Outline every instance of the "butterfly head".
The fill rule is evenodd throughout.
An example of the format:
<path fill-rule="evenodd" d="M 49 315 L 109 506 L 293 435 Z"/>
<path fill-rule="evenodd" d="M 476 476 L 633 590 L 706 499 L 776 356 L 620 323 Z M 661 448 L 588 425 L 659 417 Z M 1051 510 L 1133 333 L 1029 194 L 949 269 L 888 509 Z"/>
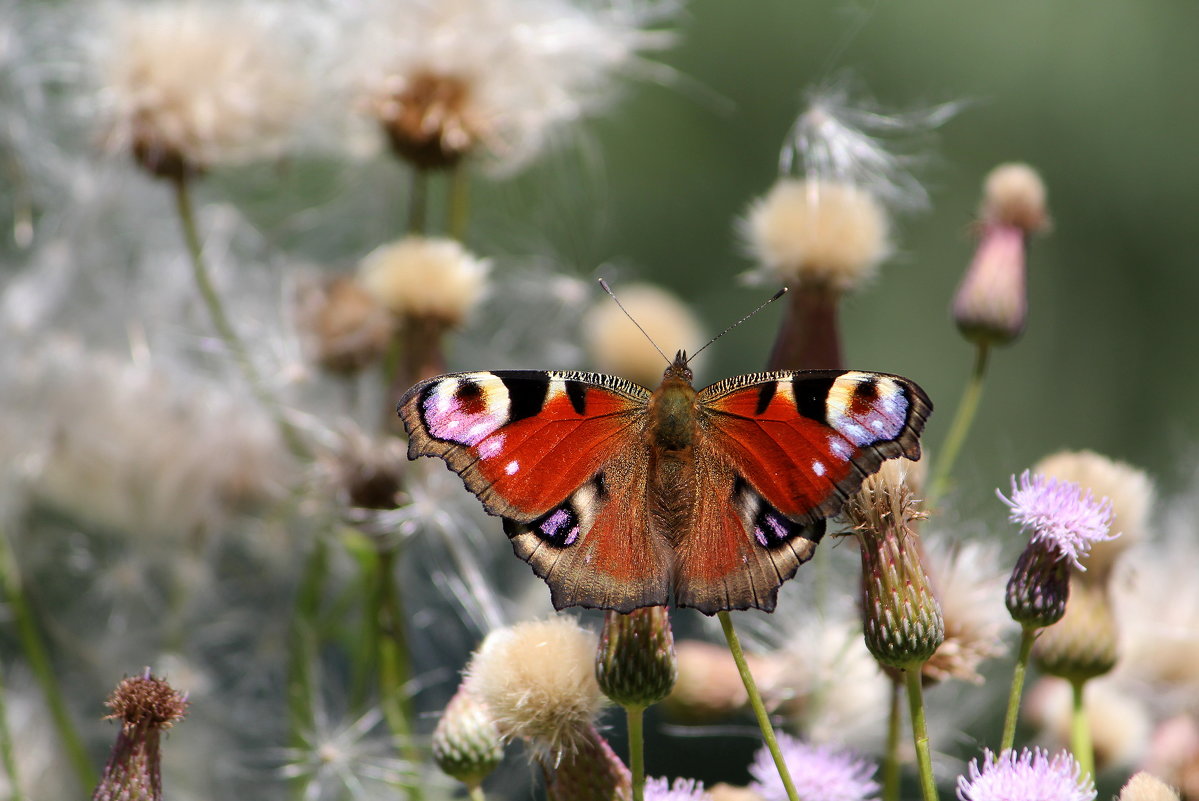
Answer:
<path fill-rule="evenodd" d="M 693 379 L 693 374 L 691 370 L 688 366 L 688 358 L 685 350 L 678 350 L 673 361 L 664 372 L 663 377 L 664 383 L 672 379 L 690 384 Z"/>

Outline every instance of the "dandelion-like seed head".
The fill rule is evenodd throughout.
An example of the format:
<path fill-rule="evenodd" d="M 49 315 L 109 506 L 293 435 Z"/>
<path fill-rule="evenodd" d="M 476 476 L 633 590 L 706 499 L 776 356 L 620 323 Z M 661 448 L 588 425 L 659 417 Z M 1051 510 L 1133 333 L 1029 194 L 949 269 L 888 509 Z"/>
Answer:
<path fill-rule="evenodd" d="M 645 781 L 644 792 L 645 801 L 708 801 L 709 796 L 705 791 L 703 783 L 693 779 L 677 778 L 672 782 L 665 778 L 650 777 Z"/>
<path fill-rule="evenodd" d="M 148 668 L 142 675 L 123 679 L 105 703 L 113 712 L 105 718 L 120 721 L 124 730 L 128 732 L 139 729 L 167 730 L 184 717 L 188 704 L 186 696 L 175 691 L 166 681 L 152 676 Z"/>
<path fill-rule="evenodd" d="M 877 798 L 880 786 L 873 778 L 877 768 L 866 760 L 847 751 L 839 750 L 831 746 L 809 744 L 787 734 L 780 734 L 778 738 L 779 746 L 800 798 L 824 801 L 866 801 Z M 767 801 L 785 801 L 788 797 L 769 750 L 764 747 L 756 752 L 754 760 L 749 769 L 754 780 L 749 787 Z"/>
<path fill-rule="evenodd" d="M 1007 163 L 995 167 L 987 176 L 984 183 L 984 193 L 980 213 L 984 223 L 1007 225 L 1018 228 L 1025 232 L 1038 232 L 1047 229 L 1050 223 L 1046 207 L 1047 190 L 1038 172 L 1029 165 L 1020 163 Z"/>
<path fill-rule="evenodd" d="M 604 296 L 587 313 L 583 323 L 588 350 L 597 368 L 623 376 L 653 388 L 660 382 L 666 364 L 653 343 L 668 351 L 698 346 L 703 330 L 694 313 L 675 296 L 659 288 L 644 283 L 620 287 L 619 297 L 630 315 L 644 328 L 648 338 L 610 298 Z M 691 364 L 694 370 L 702 363 L 702 356 Z"/>
<path fill-rule="evenodd" d="M 707 789 L 708 801 L 765 801 L 761 795 L 752 789 L 728 784 L 721 782 Z"/>
<path fill-rule="evenodd" d="M 476 257 L 453 239 L 411 236 L 378 248 L 363 260 L 360 270 L 360 280 L 365 289 L 396 315 L 407 317 L 434 319 L 449 325 L 459 325 L 486 292 L 490 261 Z"/>
<path fill-rule="evenodd" d="M 523 623 L 489 633 L 466 670 L 468 688 L 487 704 L 502 734 L 527 740 L 535 746 L 556 754 L 570 749 L 585 738 L 605 702 L 595 677 L 594 664 L 597 640 L 594 634 L 580 627 L 571 618 L 555 618 L 545 621 Z"/>
<path fill-rule="evenodd" d="M 1117 801 L 1179 801 L 1179 793 L 1160 779 L 1145 771 L 1140 771 L 1132 776 L 1121 791 Z"/>
<path fill-rule="evenodd" d="M 285 146 L 309 96 L 301 65 L 280 39 L 278 27 L 234 4 L 182 1 L 151 4 L 126 3 L 116 7 L 108 22 L 103 50 L 98 56 L 105 127 L 103 140 L 108 151 L 130 151 L 142 167 L 161 177 L 182 177 L 214 166 L 234 164 L 280 153 Z"/>
<path fill-rule="evenodd" d="M 986 660 L 1005 653 L 1003 633 L 1011 624 L 1002 607 L 996 601 L 1003 596 L 1006 577 L 992 567 L 998 564 L 997 551 L 981 543 L 970 542 L 947 553 L 930 547 L 929 557 L 930 577 L 943 614 L 945 639 L 923 668 L 924 677 L 935 680 L 957 679 L 982 684 L 978 668 Z"/>
<path fill-rule="evenodd" d="M 1070 753 L 1063 751 L 1051 758 L 1046 751 L 1039 749 L 1024 750 L 1018 754 L 1010 749 L 997 756 L 985 750 L 982 760 L 972 760 L 968 767 L 968 775 L 959 777 L 957 795 L 960 801 L 1041 801 L 1046 798 L 1055 801 L 1094 801 L 1097 794 L 1090 776 L 1083 776 L 1081 767 Z"/>
<path fill-rule="evenodd" d="M 1018 479 L 1013 475 L 1011 498 L 1007 498 L 997 491 L 999 498 L 1011 508 L 1009 520 L 1017 524 L 1024 530 L 1032 532 L 1031 543 L 1043 545 L 1081 571 L 1085 569 L 1080 560 L 1087 555 L 1092 543 L 1113 539 L 1116 535 L 1109 534 L 1112 518 L 1112 504 L 1106 498 L 1099 500 L 1088 490 L 1084 491 L 1078 484 L 1026 471 Z"/>

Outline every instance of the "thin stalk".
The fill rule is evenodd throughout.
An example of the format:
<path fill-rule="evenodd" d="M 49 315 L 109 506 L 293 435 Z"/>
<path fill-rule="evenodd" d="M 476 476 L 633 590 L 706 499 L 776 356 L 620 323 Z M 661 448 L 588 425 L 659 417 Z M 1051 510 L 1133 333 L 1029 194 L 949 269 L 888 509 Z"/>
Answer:
<path fill-rule="evenodd" d="M 82 788 L 93 788 L 97 781 L 97 776 L 80 736 L 70 715 L 23 586 L 14 554 L 6 533 L 0 529 L 0 584 L 24 654 L 48 704 L 55 727 L 66 751 L 66 756 Z"/>
<path fill-rule="evenodd" d="M 1034 643 L 1039 629 L 1025 625 L 1022 630 L 1020 649 L 1016 663 L 1013 670 L 1013 676 L 1006 713 L 1002 739 L 1000 746 L 1000 753 L 1013 748 L 1021 698 L 1031 652 Z"/>
<path fill-rule="evenodd" d="M 986 343 L 978 343 L 976 350 L 974 367 L 965 387 L 954 418 L 936 463 L 926 503 L 930 507 L 934 506 L 948 488 L 949 479 L 955 462 L 973 423 L 981 399 L 990 348 Z"/>
<path fill-rule="evenodd" d="M 1095 772 L 1094 750 L 1084 700 L 1085 679 L 1071 682 L 1073 698 L 1071 728 L 1071 750 L 1080 764 L 1083 777 L 1089 776 L 1094 780 Z"/>
<path fill-rule="evenodd" d="M 187 177 L 180 176 L 172 179 L 176 208 L 192 267 L 194 281 L 214 327 L 238 366 L 255 397 L 273 419 L 290 451 L 299 458 L 306 459 L 312 455 L 299 432 L 286 418 L 281 405 L 271 392 L 254 365 L 247 348 L 230 321 L 213 283 L 204 258 Z"/>
<path fill-rule="evenodd" d="M 780 749 L 762 699 L 744 656 L 730 616 L 726 610 L 717 613 L 729 647 L 748 695 L 750 703 L 756 717 L 766 745 L 771 754 L 787 794 L 789 801 L 799 801 L 799 797 Z"/>
<path fill-rule="evenodd" d="M 901 715 L 902 717 L 901 687 L 898 681 L 891 681 L 891 687 L 886 747 L 882 767 L 882 801 L 899 801 L 901 771 L 900 767 Z"/>
<path fill-rule="evenodd" d="M 9 790 L 9 801 L 24 801 L 25 797 L 21 789 L 11 733 L 8 726 L 8 714 L 5 699 L 6 692 L 2 674 L 0 677 L 0 760 L 2 760 Z"/>
<path fill-rule="evenodd" d="M 419 167 L 412 168 L 409 201 L 407 232 L 412 235 L 424 235 L 427 226 L 428 184 L 428 171 Z"/>
<path fill-rule="evenodd" d="M 918 667 L 903 670 L 907 690 L 912 728 L 922 792 L 924 801 L 937 801 L 938 793 L 933 775 L 929 740 L 926 726 L 922 690 L 922 672 Z"/>
<path fill-rule="evenodd" d="M 461 159 L 451 168 L 450 177 L 448 218 L 447 231 L 450 237 L 464 243 L 469 216 L 470 198 L 470 174 Z"/>
<path fill-rule="evenodd" d="M 644 757 L 644 736 L 643 729 L 644 707 L 638 706 L 630 706 L 626 708 L 632 783 L 633 801 L 644 801 L 645 770 Z"/>
<path fill-rule="evenodd" d="M 473 801 L 485 801 L 485 794 L 480 784 L 469 788 L 469 798 Z"/>
<path fill-rule="evenodd" d="M 322 591 L 328 570 L 328 552 L 324 538 L 318 535 L 309 556 L 297 591 L 295 616 L 292 625 L 289 649 L 288 684 L 288 712 L 291 746 L 298 748 L 304 747 L 307 732 L 311 732 L 315 724 L 314 700 L 317 696 L 315 674 L 319 660 L 317 636 Z M 296 799 L 307 798 L 308 781 L 297 780 L 295 787 Z"/>
<path fill-rule="evenodd" d="M 377 603 L 373 613 L 379 627 L 377 634 L 379 690 L 383 712 L 391 733 L 401 745 L 406 758 L 413 766 L 420 766 L 421 755 L 415 741 L 413 710 L 408 694 L 411 678 L 410 658 L 401 596 L 395 583 L 396 548 L 389 546 L 380 546 L 377 564 L 379 572 Z M 408 788 L 408 797 L 415 800 L 421 797 L 420 786 L 413 785 Z"/>

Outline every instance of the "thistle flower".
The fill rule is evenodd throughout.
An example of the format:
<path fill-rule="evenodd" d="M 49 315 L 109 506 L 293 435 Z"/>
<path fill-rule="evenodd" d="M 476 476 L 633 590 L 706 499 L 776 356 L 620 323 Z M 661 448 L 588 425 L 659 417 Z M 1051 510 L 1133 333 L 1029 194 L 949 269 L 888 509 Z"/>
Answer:
<path fill-rule="evenodd" d="M 121 728 L 100 781 L 93 795 L 93 801 L 159 801 L 162 797 L 159 747 L 160 735 L 184 717 L 187 707 L 187 698 L 173 690 L 165 681 L 152 677 L 148 668 L 142 676 L 123 679 L 106 703 L 113 712 L 106 719 L 120 720 Z"/>
<path fill-rule="evenodd" d="M 1069 589 L 1069 566 L 1082 569 L 1080 559 L 1088 553 L 1091 543 L 1112 538 L 1108 533 L 1111 517 L 1111 502 L 1096 500 L 1089 491 L 1084 493 L 1077 485 L 1025 471 L 1018 481 L 1012 476 L 1012 496 L 1010 500 L 997 491 L 997 496 L 1012 509 L 1008 519 L 1033 533 L 1030 542 L 1020 557 L 1008 585 L 1006 603 L 1013 618 L 1022 624 L 1043 627 L 1058 621 L 1065 612 Z"/>
<path fill-rule="evenodd" d="M 1052 478 L 1073 482 L 1098 497 L 1108 499 L 1112 510 L 1111 529 L 1120 532 L 1117 538 L 1092 542 L 1089 554 L 1081 560 L 1087 570 L 1075 576 L 1090 583 L 1106 583 L 1119 556 L 1147 536 L 1149 514 L 1154 505 L 1155 497 L 1153 482 L 1145 472 L 1129 464 L 1114 460 L 1092 451 L 1060 451 L 1042 459 L 1034 468 L 1034 472 Z"/>
<path fill-rule="evenodd" d="M 862 600 L 861 607 L 866 645 L 879 662 L 885 666 L 904 669 L 922 664 L 932 656 L 944 640 L 944 627 L 941 609 L 933 593 L 923 562 L 919 537 L 913 525 L 925 516 L 906 479 L 906 460 L 890 460 L 877 473 L 864 481 L 861 489 L 847 501 L 843 513 L 852 525 L 859 543 L 862 562 Z"/>
<path fill-rule="evenodd" d="M 387 311 L 376 298 L 350 277 L 339 276 L 320 282 L 314 282 L 302 290 L 297 303 L 299 326 L 305 335 L 306 347 L 311 359 L 330 372 L 350 376 L 381 360 L 392 338 L 394 323 Z"/>
<path fill-rule="evenodd" d="M 703 783 L 692 779 L 676 778 L 672 784 L 668 779 L 651 777 L 646 779 L 645 788 L 645 801 L 710 801 L 710 796 L 705 792 Z"/>
<path fill-rule="evenodd" d="M 602 691 L 608 698 L 626 708 L 644 708 L 657 703 L 668 696 L 677 679 L 677 664 L 668 610 L 664 607 L 645 607 L 626 614 L 607 611 L 599 641 L 595 664 L 596 679 Z"/>
<path fill-rule="evenodd" d="M 812 745 L 786 734 L 779 734 L 778 743 L 800 799 L 807 801 L 865 801 L 876 798 L 881 786 L 872 779 L 877 768 L 864 759 L 846 751 L 838 750 L 830 746 Z M 785 801 L 788 797 L 769 750 L 764 747 L 757 751 L 749 769 L 754 780 L 749 787 L 766 801 Z"/>
<path fill-rule="evenodd" d="M 1024 164 L 1005 164 L 994 169 L 986 178 L 982 210 L 981 237 L 974 257 L 955 295 L 952 308 L 955 323 L 967 338 L 980 343 L 1004 344 L 1015 339 L 1023 330 L 1027 314 L 1026 263 L 1028 234 L 1047 228 L 1048 219 L 1045 209 L 1045 188 L 1036 172 Z"/>
<path fill-rule="evenodd" d="M 160 177 L 182 177 L 206 171 L 210 167 L 234 164 L 281 153 L 308 98 L 300 61 L 281 39 L 279 27 L 242 6 L 181 1 L 148 5 L 128 3 L 116 7 L 108 20 L 98 59 L 105 147 L 112 152 L 129 152 L 143 168 Z"/>
<path fill-rule="evenodd" d="M 1164 782 L 1147 772 L 1142 771 L 1133 775 L 1122 789 L 1117 801 L 1179 801 L 1179 793 Z"/>
<path fill-rule="evenodd" d="M 527 740 L 538 750 L 550 756 L 586 747 L 595 747 L 591 740 L 593 723 L 605 702 L 595 678 L 594 661 L 597 642 L 593 634 L 581 628 L 570 618 L 561 617 L 539 622 L 527 622 L 491 632 L 473 656 L 466 670 L 468 687 L 489 707 L 502 736 Z"/>
<path fill-rule="evenodd" d="M 997 756 L 986 750 L 980 764 L 978 759 L 970 761 L 967 775 L 959 777 L 957 795 L 960 801 L 1040 801 L 1047 798 L 1056 801 L 1094 801 L 1097 795 L 1090 775 L 1083 776 L 1080 764 L 1065 750 L 1051 758 L 1041 749 L 1024 750 L 1019 754 L 1008 749 Z"/>
<path fill-rule="evenodd" d="M 531 3 L 512 0 L 463 0 L 396 4 L 366 0 L 355 23 L 361 36 L 353 46 L 351 71 L 365 110 L 381 126 L 398 155 L 423 168 L 449 167 L 468 154 L 483 151 L 497 167 L 511 171 L 526 163 L 542 150 L 557 129 L 601 109 L 612 95 L 612 77 L 634 65 L 639 51 L 664 46 L 670 37 L 641 29 L 668 8 L 662 3 L 603 3 L 583 7 L 558 0 Z"/>
<path fill-rule="evenodd" d="M 499 731 L 486 705 L 465 686 L 461 686 L 447 705 L 433 734 L 432 747 L 434 760 L 442 771 L 473 789 L 497 768 L 503 757 L 503 745 Z"/>
<path fill-rule="evenodd" d="M 660 382 L 664 368 L 663 360 L 654 343 L 668 350 L 687 347 L 702 340 L 702 328 L 694 313 L 672 294 L 646 283 L 621 286 L 619 296 L 628 313 L 629 317 L 608 297 L 603 297 L 587 312 L 583 324 L 584 336 L 591 359 L 598 369 L 625 377 L 652 388 Z M 643 334 L 630 319 L 629 315 L 646 330 Z M 703 361 L 696 361 L 692 365 L 696 369 Z"/>

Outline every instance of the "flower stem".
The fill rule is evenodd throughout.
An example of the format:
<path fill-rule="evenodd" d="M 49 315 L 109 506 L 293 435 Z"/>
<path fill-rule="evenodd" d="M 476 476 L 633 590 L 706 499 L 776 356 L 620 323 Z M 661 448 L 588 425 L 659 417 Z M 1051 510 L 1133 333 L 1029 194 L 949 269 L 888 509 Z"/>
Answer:
<path fill-rule="evenodd" d="M 644 707 L 638 706 L 627 706 L 626 710 L 632 782 L 633 801 L 644 801 L 645 770 L 644 759 L 644 738 L 643 729 Z"/>
<path fill-rule="evenodd" d="M 896 681 L 891 681 L 891 686 L 886 746 L 882 767 L 882 801 L 899 801 L 900 785 L 900 758 L 899 754 L 901 735 L 901 719 L 902 709 L 900 684 Z"/>
<path fill-rule="evenodd" d="M 314 700 L 317 696 L 315 674 L 318 664 L 317 632 L 319 627 L 320 602 L 325 579 L 328 571 L 328 552 L 324 538 L 318 534 L 304 569 L 297 592 L 289 649 L 288 684 L 288 711 L 291 745 L 298 748 L 305 747 L 305 733 L 312 730 L 315 719 Z M 310 780 L 296 781 L 295 797 L 299 799 L 307 798 Z"/>
<path fill-rule="evenodd" d="M 930 507 L 936 503 L 948 488 L 949 479 L 955 462 L 974 420 L 981 398 L 990 349 L 986 343 L 979 343 L 976 348 L 974 368 L 968 380 L 949 431 L 936 463 L 926 503 Z"/>
<path fill-rule="evenodd" d="M 7 780 L 10 801 L 24 801 L 24 795 L 22 791 L 15 759 L 12 737 L 8 725 L 8 714 L 5 699 L 5 688 L 2 674 L 0 674 L 0 759 L 4 767 L 4 775 Z"/>
<path fill-rule="evenodd" d="M 730 616 L 726 610 L 717 613 L 729 647 L 748 695 L 750 703 L 758 722 L 766 745 L 771 754 L 787 794 L 789 801 L 799 801 L 799 797 L 780 749 L 762 699 L 744 656 Z"/>
<path fill-rule="evenodd" d="M 1031 651 L 1039 629 L 1026 625 L 1022 630 L 1021 641 L 1019 653 L 1013 672 L 1013 678 L 1010 690 L 1002 738 L 999 753 L 1013 748 L 1021 698 Z"/>
<path fill-rule="evenodd" d="M 1071 750 L 1081 766 L 1081 771 L 1084 778 L 1089 775 L 1093 780 L 1095 776 L 1095 768 L 1094 751 L 1089 724 L 1085 708 L 1084 695 L 1086 679 L 1071 681 L 1073 698 L 1071 728 Z"/>
<path fill-rule="evenodd" d="M 82 788 L 93 788 L 98 780 L 82 740 L 72 720 L 23 586 L 10 542 L 5 531 L 0 530 L 0 586 L 24 654 L 48 704 L 55 727 L 67 753 L 67 757 Z M 11 768 L 12 787 L 16 788 L 16 777 Z M 4 757 L 7 767 L 10 755 L 5 753 Z M 10 747 L 5 736 L 5 752 Z"/>
<path fill-rule="evenodd" d="M 203 256 L 203 251 L 190 194 L 188 179 L 183 176 L 172 178 L 176 207 L 190 259 L 195 283 L 214 327 L 237 364 L 255 397 L 272 418 L 291 452 L 300 459 L 308 459 L 312 454 L 299 432 L 286 418 L 280 404 L 270 391 L 255 367 L 248 350 L 231 323 L 213 283 Z"/>
<path fill-rule="evenodd" d="M 452 169 L 450 175 L 449 202 L 447 232 L 450 237 L 464 243 L 469 216 L 470 198 L 470 175 L 463 162 L 459 161 Z"/>
<path fill-rule="evenodd" d="M 399 742 L 407 760 L 416 767 L 421 764 L 421 756 L 416 744 L 411 701 L 408 695 L 411 677 L 409 654 L 401 596 L 395 582 L 396 549 L 388 545 L 380 545 L 377 562 L 378 584 L 375 607 L 371 612 L 378 627 L 376 634 L 379 688 L 383 713 L 392 734 Z M 415 800 L 421 796 L 420 787 L 414 784 L 409 788 L 408 797 Z"/>
<path fill-rule="evenodd" d="M 476 785 L 469 788 L 469 797 L 471 801 L 485 801 L 485 795 L 481 785 Z"/>
<path fill-rule="evenodd" d="M 427 226 L 428 171 L 417 166 L 412 169 L 409 199 L 408 220 L 407 232 L 412 235 L 423 235 Z"/>
<path fill-rule="evenodd" d="M 911 722 L 923 797 L 925 801 L 937 801 L 938 793 L 933 775 L 930 748 L 925 719 L 922 691 L 922 671 L 917 667 L 903 670 L 909 702 Z"/>

